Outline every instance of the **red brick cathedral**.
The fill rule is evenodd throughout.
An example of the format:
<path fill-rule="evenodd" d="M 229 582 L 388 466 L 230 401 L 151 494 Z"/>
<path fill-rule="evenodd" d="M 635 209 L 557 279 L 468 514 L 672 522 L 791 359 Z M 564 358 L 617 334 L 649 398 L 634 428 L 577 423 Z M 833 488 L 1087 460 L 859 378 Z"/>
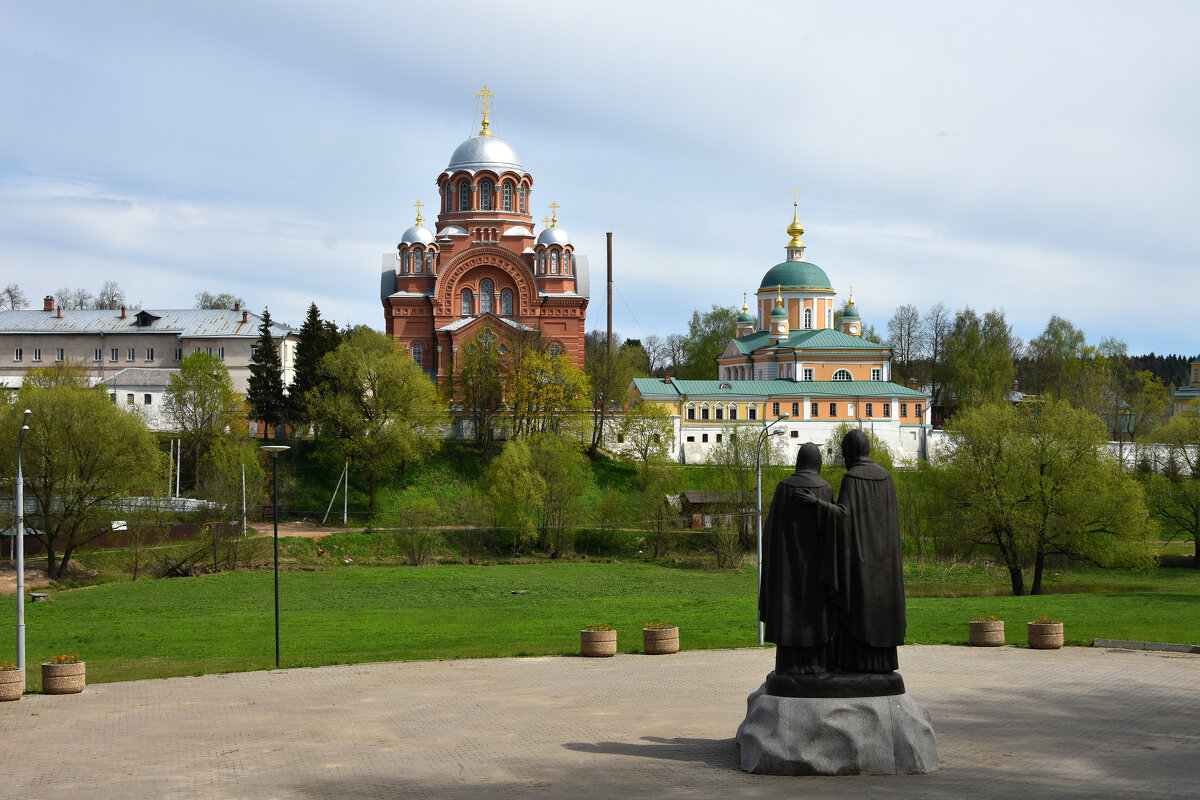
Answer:
<path fill-rule="evenodd" d="M 535 237 L 532 210 L 533 176 L 523 167 L 515 151 L 491 129 L 488 117 L 492 95 L 485 86 L 477 96 L 482 100 L 482 128 L 456 148 L 436 181 L 440 197 L 434 230 L 425 227 L 419 201 L 416 224 L 405 231 L 395 253 L 384 253 L 381 286 L 386 331 L 406 345 L 413 357 L 439 385 L 446 385 L 455 369 L 455 359 L 461 347 L 489 328 L 501 337 L 520 332 L 540 333 L 551 352 L 563 353 L 582 368 L 589 281 L 586 257 L 578 259 L 566 231 L 557 225 L 557 202 L 549 205 L 553 215 L 543 219 L 544 229 Z"/>

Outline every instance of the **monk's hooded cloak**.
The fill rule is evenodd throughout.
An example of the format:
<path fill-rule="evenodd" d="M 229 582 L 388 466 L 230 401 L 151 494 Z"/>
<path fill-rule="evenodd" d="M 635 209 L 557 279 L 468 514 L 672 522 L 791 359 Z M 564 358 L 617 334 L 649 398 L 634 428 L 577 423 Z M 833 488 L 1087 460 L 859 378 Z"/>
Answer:
<path fill-rule="evenodd" d="M 820 508 L 831 517 L 836 529 L 836 569 L 831 601 L 840 611 L 843 634 L 840 646 L 841 669 L 872 671 L 895 669 L 895 648 L 903 644 L 906 628 L 901 536 L 896 493 L 891 475 L 869 458 L 870 444 L 865 434 L 857 429 L 849 432 L 843 440 L 842 449 L 847 469 L 840 488 L 837 505 L 818 503 Z M 876 648 L 887 648 L 891 653 L 875 653 Z"/>
<path fill-rule="evenodd" d="M 801 502 L 800 497 L 806 489 L 820 500 L 831 504 L 833 497 L 831 486 L 818 475 L 821 463 L 819 448 L 810 442 L 801 447 L 797 457 L 796 473 L 779 483 L 772 499 L 764 530 L 762 583 L 759 594 L 759 618 L 764 624 L 764 640 L 786 647 L 817 647 L 829 642 L 837 630 L 836 616 L 828 603 L 829 586 L 825 581 L 833 579 L 834 559 L 832 529 L 821 529 L 820 518 L 825 515 L 820 506 Z"/>

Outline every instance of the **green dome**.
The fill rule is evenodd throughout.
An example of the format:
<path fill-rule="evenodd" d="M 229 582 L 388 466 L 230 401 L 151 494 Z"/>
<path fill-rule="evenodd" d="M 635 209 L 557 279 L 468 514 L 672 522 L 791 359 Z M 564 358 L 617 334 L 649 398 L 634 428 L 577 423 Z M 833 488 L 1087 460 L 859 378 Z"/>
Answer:
<path fill-rule="evenodd" d="M 784 306 L 776 306 L 772 311 L 770 316 L 773 318 L 784 317 L 786 318 L 788 316 L 788 312 Z"/>
<path fill-rule="evenodd" d="M 851 307 L 846 309 L 843 313 L 843 319 L 850 318 L 860 318 L 861 316 L 856 308 Z"/>
<path fill-rule="evenodd" d="M 745 312 L 742 312 L 737 319 L 737 323 L 754 323 L 755 321 L 754 317 Z"/>
<path fill-rule="evenodd" d="M 812 263 L 804 261 L 785 261 L 774 266 L 766 273 L 758 289 L 772 289 L 778 286 L 784 289 L 805 288 L 816 288 L 832 291 L 832 287 L 828 278 L 823 269 Z"/>

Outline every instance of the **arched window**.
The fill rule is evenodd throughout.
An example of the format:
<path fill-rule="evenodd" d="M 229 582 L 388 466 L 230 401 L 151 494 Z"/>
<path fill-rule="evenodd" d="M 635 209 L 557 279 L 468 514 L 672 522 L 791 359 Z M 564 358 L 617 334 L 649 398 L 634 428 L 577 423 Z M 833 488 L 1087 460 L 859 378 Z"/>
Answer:
<path fill-rule="evenodd" d="M 828 308 L 826 315 L 826 328 L 833 328 L 833 313 L 832 308 Z"/>
<path fill-rule="evenodd" d="M 412 256 L 412 273 L 421 273 L 422 257 L 422 251 L 418 248 L 413 251 Z"/>
<path fill-rule="evenodd" d="M 480 210 L 492 210 L 492 192 L 493 186 L 492 182 L 488 180 L 483 180 L 480 185 Z"/>
<path fill-rule="evenodd" d="M 493 309 L 494 283 L 489 279 L 484 279 L 480 285 L 480 313 L 491 313 Z"/>
<path fill-rule="evenodd" d="M 558 357 L 562 351 L 560 346 L 556 342 L 555 344 L 551 344 L 548 350 L 551 357 L 554 358 Z"/>
<path fill-rule="evenodd" d="M 803 325 L 804 329 L 812 329 L 812 308 L 804 308 L 804 318 Z"/>
<path fill-rule="evenodd" d="M 832 381 L 849 381 L 853 380 L 852 374 L 847 369 L 838 369 L 832 376 Z"/>
<path fill-rule="evenodd" d="M 558 274 L 558 258 L 557 253 L 551 253 L 551 274 Z"/>
<path fill-rule="evenodd" d="M 545 272 L 545 253 L 541 253 L 538 257 L 539 265 L 539 273 L 544 274 Z"/>
<path fill-rule="evenodd" d="M 469 185 L 465 180 L 459 184 L 459 211 L 465 211 L 469 210 L 469 194 L 470 192 Z"/>
<path fill-rule="evenodd" d="M 520 213 L 526 213 L 526 207 L 527 191 L 526 187 L 521 187 L 520 192 Z"/>
<path fill-rule="evenodd" d="M 470 289 L 463 289 L 462 292 L 461 312 L 462 316 L 469 316 L 472 314 L 473 302 L 472 293 Z"/>
<path fill-rule="evenodd" d="M 513 186 L 511 182 L 505 181 L 503 185 L 503 203 L 502 207 L 504 211 L 512 211 L 512 192 Z"/>
<path fill-rule="evenodd" d="M 423 346 L 418 342 L 413 342 L 410 349 L 413 360 L 418 366 L 423 368 Z"/>
<path fill-rule="evenodd" d="M 443 190 L 444 198 L 444 210 L 448 212 L 453 210 L 452 206 L 454 195 L 454 188 L 452 184 L 447 183 Z"/>
<path fill-rule="evenodd" d="M 501 293 L 501 314 L 504 316 L 512 316 L 513 312 L 513 294 L 511 290 L 506 288 Z"/>
<path fill-rule="evenodd" d="M 563 257 L 563 274 L 571 274 L 571 266 L 572 256 L 568 253 L 564 252 Z"/>
<path fill-rule="evenodd" d="M 434 252 L 430 251 L 427 256 L 427 271 L 431 273 L 434 271 Z"/>
<path fill-rule="evenodd" d="M 401 266 L 401 273 L 407 273 L 409 265 L 409 254 L 401 252 L 399 255 Z"/>

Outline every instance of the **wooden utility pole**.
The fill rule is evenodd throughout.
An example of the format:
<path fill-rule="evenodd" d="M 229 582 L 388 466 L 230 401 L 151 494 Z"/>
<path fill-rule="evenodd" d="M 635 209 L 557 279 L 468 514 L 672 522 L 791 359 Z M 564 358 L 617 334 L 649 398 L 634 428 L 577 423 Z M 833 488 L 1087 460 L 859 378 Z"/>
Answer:
<path fill-rule="evenodd" d="M 611 358 L 613 346 L 612 313 L 613 273 L 612 242 L 612 232 L 606 232 L 607 248 L 607 348 L 609 357 Z"/>

